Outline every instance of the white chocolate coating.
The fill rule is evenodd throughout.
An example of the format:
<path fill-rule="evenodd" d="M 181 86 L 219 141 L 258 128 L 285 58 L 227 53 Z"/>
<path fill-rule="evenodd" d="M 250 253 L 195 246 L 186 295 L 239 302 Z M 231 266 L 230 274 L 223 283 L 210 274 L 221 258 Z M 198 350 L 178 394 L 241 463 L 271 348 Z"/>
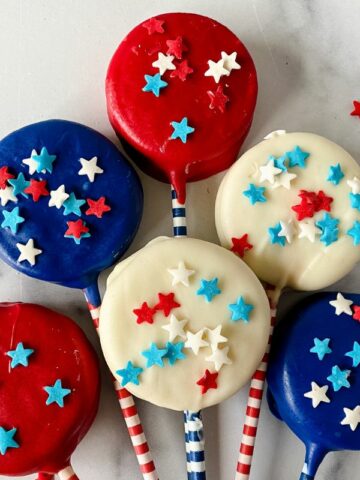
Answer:
<path fill-rule="evenodd" d="M 318 135 L 307 133 L 286 133 L 281 135 L 273 136 L 257 145 L 245 153 L 230 169 L 221 183 L 216 202 L 216 225 L 221 244 L 227 248 L 232 248 L 232 237 L 240 237 L 246 233 L 253 248 L 245 253 L 244 260 L 262 280 L 280 288 L 286 286 L 305 291 L 323 288 L 336 282 L 348 273 L 360 259 L 360 245 L 355 246 L 353 240 L 346 232 L 351 228 L 356 220 L 360 222 L 360 212 L 350 206 L 349 194 L 352 190 L 347 181 L 360 176 L 360 167 L 352 157 L 340 146 Z M 319 234 L 314 242 L 302 235 L 296 213 L 290 208 L 300 203 L 299 190 L 316 191 L 323 190 L 326 195 L 333 198 L 330 215 L 340 220 L 339 227 L 339 239 L 327 247 L 319 239 Z M 267 163 L 270 156 L 280 157 L 297 146 L 309 153 L 305 168 L 293 167 L 288 171 L 297 175 L 291 182 L 290 190 L 283 187 L 272 189 L 269 182 L 260 183 L 260 168 Z M 294 233 L 291 243 L 286 242 L 284 247 L 269 242 L 268 228 L 282 221 L 288 223 L 291 219 Z M 266 202 L 253 204 L 243 194 L 250 182 L 266 188 Z M 330 166 L 334 166 L 339 163 L 345 176 L 337 186 L 327 180 Z M 325 212 L 321 211 L 314 215 L 315 222 L 321 219 Z"/>
<path fill-rule="evenodd" d="M 119 381 L 123 380 L 115 371 L 125 368 L 128 361 L 145 370 L 139 376 L 140 385 L 129 383 L 125 386 L 131 393 L 154 404 L 176 410 L 198 410 L 218 403 L 231 396 L 247 382 L 257 367 L 266 349 L 270 324 L 270 312 L 266 295 L 259 281 L 246 264 L 222 247 L 200 240 L 188 238 L 166 238 L 162 237 L 153 241 L 144 248 L 118 265 L 109 277 L 100 315 L 100 339 L 105 358 L 113 374 Z M 229 347 L 228 354 L 231 364 L 223 363 L 217 379 L 218 388 L 209 390 L 204 395 L 196 383 L 204 374 L 206 369 L 216 373 L 215 363 L 205 359 L 212 356 L 211 346 L 200 348 L 197 356 L 190 348 L 183 348 L 186 358 L 178 361 L 171 367 L 166 359 L 163 368 L 156 365 L 146 369 L 146 359 L 141 354 L 153 342 L 162 349 L 169 340 L 169 332 L 161 327 L 170 323 L 170 317 L 158 311 L 154 316 L 154 324 L 137 323 L 133 310 L 146 301 L 150 305 L 156 304 L 160 293 L 174 292 L 176 301 L 182 305 L 171 312 L 180 320 L 188 319 L 184 329 L 193 333 L 205 328 L 214 329 L 221 324 L 221 334 L 228 340 L 219 344 L 220 349 Z M 239 296 L 243 296 L 246 302 L 254 306 L 249 317 L 249 324 L 242 321 L 231 321 L 231 312 L 227 305 L 235 303 Z M 222 292 L 207 303 L 203 295 L 197 295 L 201 279 L 210 279 L 218 277 L 218 284 Z M 188 277 L 189 287 L 180 282 L 173 285 L 173 277 L 168 270 L 176 268 L 183 261 L 187 269 L 195 271 Z M 205 334 L 203 339 L 210 341 L 210 335 Z"/>

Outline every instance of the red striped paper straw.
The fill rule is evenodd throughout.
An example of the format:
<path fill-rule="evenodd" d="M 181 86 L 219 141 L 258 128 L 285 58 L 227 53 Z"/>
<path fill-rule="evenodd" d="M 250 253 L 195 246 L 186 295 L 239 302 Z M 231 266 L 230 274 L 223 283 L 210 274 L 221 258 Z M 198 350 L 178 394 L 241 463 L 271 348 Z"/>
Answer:
<path fill-rule="evenodd" d="M 70 465 L 58 472 L 59 479 L 62 480 L 79 480 L 78 476 L 75 473 L 71 465 Z"/>
<path fill-rule="evenodd" d="M 54 478 L 55 478 L 53 474 L 43 473 L 45 472 L 39 472 L 37 478 L 37 480 L 54 480 Z"/>

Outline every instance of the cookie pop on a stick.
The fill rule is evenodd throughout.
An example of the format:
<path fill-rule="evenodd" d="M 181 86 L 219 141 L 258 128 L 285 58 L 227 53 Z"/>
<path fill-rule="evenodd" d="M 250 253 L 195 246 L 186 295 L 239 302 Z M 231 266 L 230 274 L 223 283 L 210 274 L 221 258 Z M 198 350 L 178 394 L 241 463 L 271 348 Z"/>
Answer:
<path fill-rule="evenodd" d="M 359 239 L 360 225 L 360 167 L 346 151 L 334 143 L 318 135 L 307 133 L 287 133 L 280 131 L 269 135 L 267 139 L 246 152 L 233 166 L 225 176 L 219 190 L 216 203 L 216 223 L 221 244 L 242 257 L 259 278 L 274 288 L 270 293 L 273 307 L 272 324 L 275 320 L 277 298 L 285 287 L 308 291 L 323 288 L 339 280 L 349 272 L 360 259 Z M 249 475 L 267 367 L 268 355 L 266 355 L 252 381 L 237 472 L 237 479 L 246 479 Z"/>
<path fill-rule="evenodd" d="M 76 123 L 59 120 L 51 120 L 27 126 L 10 134 L 0 142 L 0 257 L 17 270 L 36 278 L 83 290 L 96 328 L 98 324 L 100 298 L 97 282 L 99 273 L 111 265 L 126 251 L 136 232 L 141 218 L 143 197 L 140 183 L 134 170 L 110 141 L 96 131 Z M 130 408 L 132 400 L 126 391 L 115 384 L 119 398 L 142 472 L 149 478 L 158 478 L 137 416 L 135 405 Z M 137 444 L 139 438 L 143 438 L 142 445 Z M 130 410 L 133 414 L 128 418 Z"/>

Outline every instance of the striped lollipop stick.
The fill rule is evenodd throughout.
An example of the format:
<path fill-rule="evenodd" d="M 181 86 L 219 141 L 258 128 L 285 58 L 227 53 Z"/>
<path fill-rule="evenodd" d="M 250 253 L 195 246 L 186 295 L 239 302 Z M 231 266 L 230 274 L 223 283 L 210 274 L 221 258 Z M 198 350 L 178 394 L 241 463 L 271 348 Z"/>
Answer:
<path fill-rule="evenodd" d="M 119 402 L 121 409 L 128 431 L 139 466 L 144 480 L 158 480 L 158 475 L 156 469 L 141 423 L 134 400 L 131 394 L 124 388 L 120 384 L 117 380 L 113 379 L 113 383 Z M 93 321 L 96 330 L 98 333 L 101 301 L 97 285 L 94 285 L 84 290 L 84 293 L 89 311 Z"/>
<path fill-rule="evenodd" d="M 188 427 L 186 415 L 186 413 L 184 410 L 183 415 L 184 420 L 185 440 L 186 455 L 187 475 L 187 480 L 191 480 L 191 470 L 190 453 L 190 449 L 188 433 Z"/>
<path fill-rule="evenodd" d="M 269 338 L 267 348 L 263 358 L 258 368 L 254 374 L 251 381 L 247 404 L 245 420 L 241 442 L 237 466 L 236 480 L 248 480 L 250 474 L 259 420 L 261 406 L 264 390 L 265 379 L 268 366 L 269 355 L 272 341 L 273 331 L 276 319 L 277 306 L 276 302 L 272 300 L 273 288 L 267 288 L 267 294 L 269 299 L 271 312 L 271 325 Z"/>
<path fill-rule="evenodd" d="M 58 476 L 60 480 L 79 480 L 78 476 L 75 473 L 71 465 L 70 465 L 58 472 Z"/>

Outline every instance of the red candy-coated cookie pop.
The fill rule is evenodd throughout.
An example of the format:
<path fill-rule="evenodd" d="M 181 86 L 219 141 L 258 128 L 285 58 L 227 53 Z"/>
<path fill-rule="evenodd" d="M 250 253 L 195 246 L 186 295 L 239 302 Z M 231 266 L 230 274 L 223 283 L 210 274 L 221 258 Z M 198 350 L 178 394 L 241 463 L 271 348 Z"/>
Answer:
<path fill-rule="evenodd" d="M 179 201 L 184 204 L 186 182 L 203 179 L 229 167 L 235 159 L 251 125 L 257 96 L 257 80 L 255 67 L 252 58 L 242 43 L 229 29 L 207 17 L 186 13 L 169 13 L 147 20 L 132 30 L 122 42 L 111 60 L 106 81 L 106 92 L 109 118 L 117 134 L 131 153 L 133 158 L 145 172 L 160 180 L 169 182 L 175 187 Z"/>
<path fill-rule="evenodd" d="M 19 476 L 38 472 L 57 473 L 68 466 L 71 455 L 92 424 L 98 408 L 100 383 L 98 362 L 95 353 L 81 329 L 70 319 L 41 306 L 30 304 L 7 304 L 1 303 L 0 309 L 0 474 Z"/>

